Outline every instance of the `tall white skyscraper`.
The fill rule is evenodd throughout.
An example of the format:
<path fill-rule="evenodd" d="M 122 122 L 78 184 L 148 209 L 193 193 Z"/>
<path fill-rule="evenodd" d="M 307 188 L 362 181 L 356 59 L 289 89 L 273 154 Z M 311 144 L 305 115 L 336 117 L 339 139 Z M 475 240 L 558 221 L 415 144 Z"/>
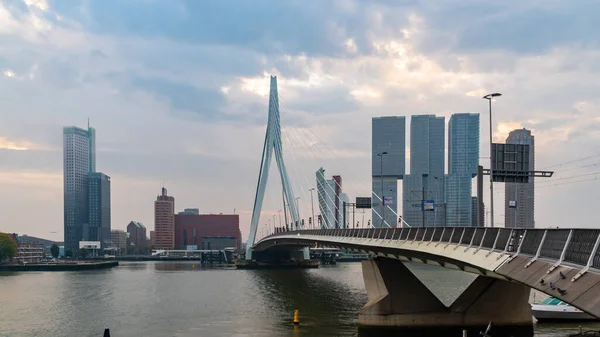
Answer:
<path fill-rule="evenodd" d="M 534 207 L 534 191 L 534 177 L 529 176 L 529 183 L 505 183 L 505 227 L 531 228 L 535 228 Z M 506 140 L 506 144 L 524 144 L 529 145 L 529 171 L 535 171 L 535 164 L 534 137 L 528 129 L 518 129 L 510 132 Z"/>
<path fill-rule="evenodd" d="M 372 124 L 372 225 L 375 227 L 381 227 L 396 226 L 398 222 L 397 214 L 398 210 L 397 189 L 398 179 L 403 179 L 405 172 L 405 162 L 406 122 L 404 116 L 387 116 L 385 117 L 372 117 Z M 385 199 L 385 205 L 382 204 L 381 198 Z"/>
<path fill-rule="evenodd" d="M 65 253 L 70 254 L 77 255 L 79 248 L 79 243 L 83 238 L 83 228 L 88 222 L 88 181 L 90 173 L 95 171 L 95 130 L 89 126 L 87 130 L 75 127 L 63 127 L 63 134 L 64 203 L 64 235 Z"/>

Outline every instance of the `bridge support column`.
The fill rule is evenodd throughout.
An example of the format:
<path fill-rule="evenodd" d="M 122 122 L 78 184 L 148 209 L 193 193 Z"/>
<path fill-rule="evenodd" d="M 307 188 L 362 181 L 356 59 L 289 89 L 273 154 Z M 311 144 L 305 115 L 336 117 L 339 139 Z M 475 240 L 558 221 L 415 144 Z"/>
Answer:
<path fill-rule="evenodd" d="M 527 286 L 498 279 L 480 276 L 459 296 L 451 306 L 447 308 L 399 259 L 377 258 L 373 260 L 362 261 L 363 275 L 368 296 L 368 302 L 359 313 L 358 324 L 364 327 L 379 327 L 411 330 L 428 328 L 443 332 L 447 336 L 449 329 L 465 329 L 472 330 L 476 333 L 485 329 L 489 322 L 493 322 L 492 332 L 517 336 L 533 336 L 533 326 L 530 306 L 528 302 L 530 290 Z"/>

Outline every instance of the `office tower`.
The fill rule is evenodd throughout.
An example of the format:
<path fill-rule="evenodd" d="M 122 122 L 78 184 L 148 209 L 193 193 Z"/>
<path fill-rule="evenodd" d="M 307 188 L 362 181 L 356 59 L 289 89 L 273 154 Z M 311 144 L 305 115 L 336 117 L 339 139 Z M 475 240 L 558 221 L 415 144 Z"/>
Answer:
<path fill-rule="evenodd" d="M 529 183 L 505 183 L 505 227 L 531 228 L 535 228 L 534 207 L 534 177 L 529 176 Z M 535 164 L 534 137 L 528 129 L 518 129 L 510 132 L 506 140 L 506 144 L 524 144 L 529 145 L 529 171 L 535 171 Z"/>
<path fill-rule="evenodd" d="M 410 174 L 405 176 L 403 182 L 403 218 L 411 227 L 432 226 L 444 226 L 444 173 L 445 135 L 445 118 L 432 115 L 415 115 L 411 117 L 410 134 Z M 433 201 L 433 210 L 423 210 L 423 203 L 427 201 Z"/>
<path fill-rule="evenodd" d="M 83 230 L 84 224 L 88 223 L 88 185 L 89 173 L 95 171 L 95 130 L 88 126 L 87 130 L 76 127 L 63 127 L 63 164 L 64 186 L 64 236 L 65 254 L 70 255 L 77 255 L 79 251 L 79 243 L 83 238 Z"/>
<path fill-rule="evenodd" d="M 477 214 L 477 204 L 473 210 L 472 187 L 472 180 L 477 174 L 477 170 L 479 163 L 479 114 L 473 113 L 458 113 L 452 115 L 449 122 L 448 141 L 448 174 L 445 179 L 446 185 L 446 226 L 470 226 L 478 222 L 477 217 L 473 220 L 473 214 Z"/>
<path fill-rule="evenodd" d="M 163 186 L 161 193 L 157 198 L 154 204 L 155 218 L 155 243 L 154 245 L 156 249 L 173 249 L 175 244 L 174 235 L 174 198 L 167 195 L 167 190 Z"/>
<path fill-rule="evenodd" d="M 398 221 L 398 211 L 397 188 L 398 179 L 403 179 L 405 172 L 405 160 L 406 122 L 404 116 L 388 116 L 384 117 L 372 117 L 372 206 L 372 225 L 375 227 L 392 227 L 397 225 Z M 386 201 L 382 203 L 382 198 Z"/>
<path fill-rule="evenodd" d="M 88 223 L 84 224 L 83 237 L 84 241 L 100 241 L 101 245 L 101 249 L 107 248 L 111 246 L 111 198 L 110 177 L 100 172 L 90 172 L 88 179 Z"/>

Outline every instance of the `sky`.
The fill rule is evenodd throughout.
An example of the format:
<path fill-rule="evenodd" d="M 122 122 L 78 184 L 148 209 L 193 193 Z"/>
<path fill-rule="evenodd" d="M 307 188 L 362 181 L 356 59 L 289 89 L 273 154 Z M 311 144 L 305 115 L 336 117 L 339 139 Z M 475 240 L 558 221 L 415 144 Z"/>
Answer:
<path fill-rule="evenodd" d="M 554 180 L 536 181 L 536 227 L 599 227 L 595 209 L 600 196 L 600 109 L 600 37 L 600 2 L 593 0 L 496 1 L 338 0 L 309 1 L 81 0 L 0 0 L 0 191 L 0 230 L 63 240 L 62 126 L 93 126 L 97 131 L 97 170 L 112 177 L 112 228 L 123 229 L 134 219 L 153 229 L 153 203 L 163 184 L 175 198 L 176 211 L 195 206 L 203 213 L 239 213 L 243 236 L 247 236 L 255 193 L 267 117 L 269 75 L 278 75 L 285 155 L 303 218 L 311 208 L 309 188 L 315 187 L 315 171 L 323 165 L 327 175 L 342 174 L 344 188 L 351 198 L 370 194 L 371 120 L 372 116 L 434 114 L 447 117 L 456 112 L 481 112 L 481 162 L 489 158 L 487 102 L 480 97 L 492 91 L 504 94 L 494 102 L 493 139 L 502 143 L 512 128 L 531 128 L 536 140 L 536 168 L 556 170 Z M 260 224 L 278 220 L 281 190 L 276 171 L 272 170 Z M 495 225 L 503 226 L 504 189 L 497 183 Z"/>

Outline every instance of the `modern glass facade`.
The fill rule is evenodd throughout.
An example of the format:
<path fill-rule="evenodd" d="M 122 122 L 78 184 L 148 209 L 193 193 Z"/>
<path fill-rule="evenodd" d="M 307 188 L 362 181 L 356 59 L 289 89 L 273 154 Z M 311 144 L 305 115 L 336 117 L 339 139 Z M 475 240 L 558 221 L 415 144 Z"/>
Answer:
<path fill-rule="evenodd" d="M 535 228 L 534 209 L 534 191 L 535 193 L 534 177 L 529 177 L 529 183 L 505 183 L 505 227 L 531 228 Z M 534 137 L 528 129 L 519 129 L 510 132 L 506 142 L 508 144 L 529 144 L 529 170 L 535 171 L 535 164 Z M 510 206 L 512 200 L 514 208 Z"/>
<path fill-rule="evenodd" d="M 476 176 L 479 163 L 479 114 L 473 113 L 458 113 L 452 115 L 449 122 L 448 143 L 448 174 L 445 179 L 446 183 L 446 226 L 469 226 L 473 225 L 472 178 Z"/>
<path fill-rule="evenodd" d="M 88 241 L 100 241 L 102 250 L 111 246 L 111 198 L 110 177 L 100 172 L 89 173 L 89 209 L 88 234 L 82 238 Z"/>
<path fill-rule="evenodd" d="M 92 127 L 87 130 L 75 127 L 63 127 L 63 167 L 64 189 L 64 235 L 65 253 L 69 253 L 73 255 L 77 255 L 79 250 L 79 241 L 83 239 L 83 232 L 84 224 L 88 224 L 88 181 L 90 170 L 95 167 L 95 131 Z"/>
<path fill-rule="evenodd" d="M 386 226 L 396 226 L 398 220 L 396 215 L 398 211 L 397 188 L 397 180 L 402 179 L 405 174 L 406 120 L 404 116 L 372 117 L 372 202 L 373 206 L 372 213 L 372 222 L 375 227 Z M 382 204 L 381 200 L 384 196 L 387 201 L 384 209 L 382 212 Z M 382 156 L 377 155 L 383 152 L 387 152 L 387 154 Z M 383 219 L 381 214 L 383 212 Z"/>
<path fill-rule="evenodd" d="M 415 115 L 411 117 L 410 134 L 410 174 L 405 177 L 403 183 L 403 218 L 411 227 L 430 226 L 444 226 L 444 181 L 445 133 L 445 118 L 432 115 Z M 433 202 L 434 207 L 432 211 L 423 211 L 423 200 Z"/>

